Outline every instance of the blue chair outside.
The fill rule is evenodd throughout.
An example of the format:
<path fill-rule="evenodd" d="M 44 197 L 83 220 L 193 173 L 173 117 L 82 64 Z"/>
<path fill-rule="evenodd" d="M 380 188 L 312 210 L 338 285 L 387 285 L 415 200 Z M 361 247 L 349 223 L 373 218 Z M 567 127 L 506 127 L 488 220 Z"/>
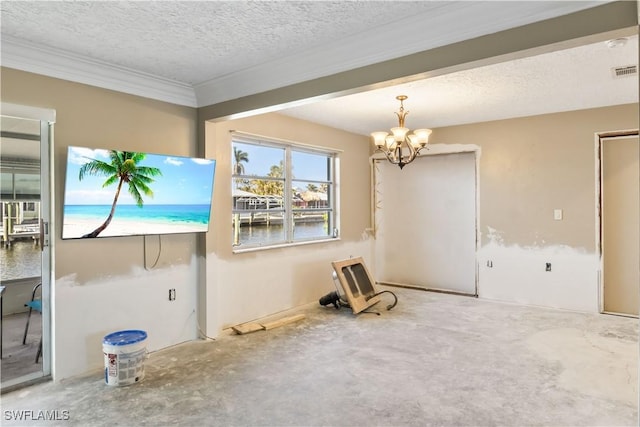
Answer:
<path fill-rule="evenodd" d="M 42 313 L 42 302 L 41 298 L 36 298 L 36 294 L 38 290 L 41 286 L 41 283 L 39 283 L 33 288 L 32 293 L 31 300 L 24 305 L 29 308 L 29 310 L 23 338 L 23 345 L 26 345 L 26 340 L 28 332 L 30 321 L 31 315 L 34 310 L 38 312 Z M 42 337 L 41 337 L 39 345 L 35 363 L 38 363 L 40 357 L 42 353 Z"/>

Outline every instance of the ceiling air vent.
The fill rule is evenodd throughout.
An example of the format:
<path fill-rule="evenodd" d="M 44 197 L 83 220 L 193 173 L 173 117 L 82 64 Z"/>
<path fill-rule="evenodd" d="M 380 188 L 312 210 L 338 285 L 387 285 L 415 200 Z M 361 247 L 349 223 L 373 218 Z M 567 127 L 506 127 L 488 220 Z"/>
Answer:
<path fill-rule="evenodd" d="M 626 66 L 616 67 L 612 68 L 613 77 L 616 78 L 630 76 L 637 75 L 638 72 L 637 65 L 630 65 Z"/>

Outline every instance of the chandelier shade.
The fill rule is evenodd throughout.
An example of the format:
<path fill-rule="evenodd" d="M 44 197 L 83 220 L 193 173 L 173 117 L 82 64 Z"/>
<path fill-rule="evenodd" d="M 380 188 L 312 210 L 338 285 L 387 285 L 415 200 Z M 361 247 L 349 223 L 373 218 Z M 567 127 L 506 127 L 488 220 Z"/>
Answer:
<path fill-rule="evenodd" d="M 377 152 L 382 152 L 390 163 L 397 165 L 402 169 L 405 165 L 412 162 L 421 150 L 427 146 L 432 130 L 423 128 L 412 131 L 404 126 L 405 117 L 409 112 L 404 109 L 403 103 L 408 97 L 404 95 L 400 95 L 395 98 L 400 101 L 400 107 L 399 111 L 395 113 L 398 118 L 398 127 L 394 127 L 390 129 L 390 133 L 385 131 L 378 131 L 370 133 Z"/>

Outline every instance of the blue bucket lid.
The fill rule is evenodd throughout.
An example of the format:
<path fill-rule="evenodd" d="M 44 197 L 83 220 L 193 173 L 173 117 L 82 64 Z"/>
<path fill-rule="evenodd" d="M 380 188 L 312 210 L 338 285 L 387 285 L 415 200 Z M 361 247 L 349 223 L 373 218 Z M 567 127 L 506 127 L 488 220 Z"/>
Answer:
<path fill-rule="evenodd" d="M 147 337 L 147 332 L 140 330 L 123 330 L 106 335 L 103 340 L 103 344 L 118 346 L 127 345 L 137 343 L 146 339 Z"/>

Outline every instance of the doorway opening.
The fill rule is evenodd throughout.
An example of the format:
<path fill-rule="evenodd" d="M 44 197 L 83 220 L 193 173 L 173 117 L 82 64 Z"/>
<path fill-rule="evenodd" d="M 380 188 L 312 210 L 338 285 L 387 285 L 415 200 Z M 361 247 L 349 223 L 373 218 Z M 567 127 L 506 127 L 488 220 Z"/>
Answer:
<path fill-rule="evenodd" d="M 443 145 L 431 146 L 428 154 L 421 156 L 402 170 L 384 160 L 373 160 L 373 203 L 375 239 L 376 278 L 379 283 L 404 287 L 472 296 L 478 296 L 478 272 L 476 255 L 478 242 L 478 177 L 479 147 L 473 145 L 451 146 Z"/>
<path fill-rule="evenodd" d="M 597 213 L 596 247 L 600 258 L 599 272 L 600 292 L 600 309 L 601 313 L 638 317 L 640 301 L 640 233 L 639 215 L 640 195 L 640 179 L 638 130 L 630 131 L 603 133 L 596 136 L 596 141 Z"/>

